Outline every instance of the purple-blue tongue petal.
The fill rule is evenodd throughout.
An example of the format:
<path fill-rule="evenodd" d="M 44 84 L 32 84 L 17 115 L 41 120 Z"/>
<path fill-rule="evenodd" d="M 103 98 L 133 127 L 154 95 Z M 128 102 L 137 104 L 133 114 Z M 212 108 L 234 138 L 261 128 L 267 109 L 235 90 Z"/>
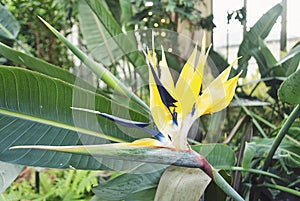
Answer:
<path fill-rule="evenodd" d="M 166 107 L 170 110 L 170 107 L 175 107 L 177 106 L 173 104 L 179 101 L 173 98 L 170 94 L 165 88 L 162 84 L 157 75 L 151 63 L 149 63 L 150 68 L 152 73 L 158 90 L 162 101 Z"/>
<path fill-rule="evenodd" d="M 76 110 L 92 113 L 97 114 L 110 120 L 122 126 L 130 128 L 138 128 L 150 134 L 156 138 L 160 141 L 164 138 L 164 134 L 163 136 L 159 131 L 150 129 L 145 127 L 150 126 L 150 122 L 143 122 L 133 121 L 125 119 L 118 117 L 105 113 L 104 113 L 94 110 L 83 108 L 71 107 L 71 109 Z"/>

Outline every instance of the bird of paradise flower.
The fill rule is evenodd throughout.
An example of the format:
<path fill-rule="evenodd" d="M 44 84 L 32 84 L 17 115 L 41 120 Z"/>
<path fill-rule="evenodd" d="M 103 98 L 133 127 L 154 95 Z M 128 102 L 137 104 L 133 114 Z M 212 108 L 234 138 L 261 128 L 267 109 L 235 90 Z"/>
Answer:
<path fill-rule="evenodd" d="M 156 53 L 153 47 L 152 52 L 148 49 L 146 54 L 149 71 L 150 107 L 151 115 L 157 129 L 152 130 L 146 127 L 151 123 L 138 122 L 124 119 L 108 114 L 93 110 L 82 108 L 72 107 L 73 110 L 78 110 L 86 112 L 98 114 L 119 124 L 126 127 L 135 127 L 144 130 L 156 138 L 145 138 L 134 141 L 130 143 L 117 143 L 97 145 L 75 146 L 42 146 L 38 145 L 18 146 L 11 147 L 10 149 L 30 148 L 91 155 L 96 156 L 103 156 L 115 159 L 130 160 L 144 162 L 165 164 L 196 168 L 200 168 L 216 182 L 225 191 L 232 197 L 238 200 L 243 200 L 210 165 L 205 158 L 192 150 L 188 143 L 187 138 L 188 133 L 194 121 L 202 115 L 214 113 L 226 108 L 232 100 L 240 73 L 232 78 L 228 79 L 231 70 L 236 60 L 228 67 L 202 91 L 202 83 L 205 65 L 208 55 L 205 50 L 205 36 L 202 41 L 201 49 L 198 61 L 197 58 L 197 44 L 183 68 L 175 85 L 169 69 L 164 52 L 162 47 L 162 60 L 158 62 Z"/>

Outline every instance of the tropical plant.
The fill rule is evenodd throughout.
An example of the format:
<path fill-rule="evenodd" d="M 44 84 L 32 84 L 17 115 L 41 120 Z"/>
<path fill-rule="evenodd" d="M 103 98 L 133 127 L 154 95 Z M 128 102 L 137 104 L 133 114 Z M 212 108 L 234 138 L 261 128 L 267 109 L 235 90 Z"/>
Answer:
<path fill-rule="evenodd" d="M 227 194 L 236 200 L 251 199 L 280 199 L 284 196 L 294 200 L 299 196 L 297 168 L 299 168 L 299 106 L 299 70 L 296 71 L 299 61 L 299 46 L 295 46 L 286 56 L 279 61 L 274 60 L 264 41 L 281 12 L 281 6 L 277 5 L 265 14 L 249 31 L 240 47 L 239 53 L 243 56 L 239 61 L 238 71 L 242 69 L 246 72 L 247 62 L 252 56 L 257 60 L 261 77 L 258 83 L 280 77 L 281 82 L 274 86 L 266 83 L 274 91 L 279 93 L 279 98 L 270 94 L 276 101 L 268 103 L 257 100 L 253 101 L 253 92 L 246 93 L 240 85 L 234 103 L 239 107 L 229 109 L 227 123 L 228 137 L 223 137 L 225 144 L 213 143 L 202 144 L 187 137 L 193 121 L 201 115 L 217 112 L 228 105 L 233 96 L 238 77 L 236 71 L 229 75 L 231 67 L 224 70 L 226 62 L 221 60 L 223 72 L 205 89 L 200 87 L 203 76 L 203 65 L 206 57 L 203 43 L 198 67 L 196 61 L 196 48 L 181 73 L 175 86 L 167 65 L 173 66 L 173 59 L 155 44 L 165 44 L 157 35 L 156 43 L 151 47 L 152 38 L 143 38 L 144 31 L 129 32 L 132 27 L 127 27 L 127 33 L 123 34 L 121 25 L 127 24 L 130 18 L 127 14 L 130 6 L 124 1 L 119 1 L 120 12 L 111 11 L 115 7 L 107 6 L 108 1 L 78 1 L 81 28 L 91 58 L 73 45 L 58 31 L 44 20 L 40 19 L 52 33 L 74 53 L 86 66 L 105 83 L 105 87 L 93 86 L 70 72 L 0 43 L 0 54 L 16 66 L 0 66 L 0 116 L 1 120 L 0 141 L 0 160 L 8 163 L 0 166 L 17 170 L 5 175 L 6 186 L 14 179 L 22 167 L 13 164 L 59 168 L 66 168 L 92 170 L 115 170 L 124 172 L 98 185 L 93 190 L 96 196 L 92 200 L 197 200 L 204 193 L 204 200 L 226 200 Z M 115 76 L 108 70 L 116 66 L 128 68 L 122 72 L 131 75 L 130 71 L 137 70 L 132 79 L 136 81 L 139 73 L 141 80 L 148 80 L 145 67 L 149 64 L 150 109 L 145 102 L 148 98 L 146 91 L 136 91 L 137 86 L 132 88 L 136 93 L 123 83 L 124 79 L 121 75 Z M 208 135 L 207 125 L 213 125 L 214 129 L 221 127 L 220 116 L 213 115 L 210 122 L 206 116 L 200 117 L 203 128 L 202 135 Z M 137 49 L 145 44 L 151 49 L 143 55 Z M 226 144 L 230 144 L 237 153 L 237 158 L 231 148 Z M 142 44 L 136 39 L 136 35 L 141 36 Z M 229 185 L 232 177 L 235 190 Z M 220 93 L 215 96 L 210 96 L 216 91 Z M 214 58 L 221 58 L 213 52 Z M 247 103 L 244 98 L 252 98 Z M 232 171 L 229 176 L 225 170 Z M 187 95 L 194 97 L 186 100 Z M 26 68 L 18 68 L 16 64 Z M 209 104 L 202 105 L 203 101 Z"/>

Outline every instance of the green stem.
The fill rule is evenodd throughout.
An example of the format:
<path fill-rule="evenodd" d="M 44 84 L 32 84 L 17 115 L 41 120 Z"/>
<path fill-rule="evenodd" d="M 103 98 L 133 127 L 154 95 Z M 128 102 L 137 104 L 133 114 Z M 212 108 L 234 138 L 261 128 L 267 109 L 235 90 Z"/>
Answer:
<path fill-rule="evenodd" d="M 268 121 L 258 115 L 254 113 L 252 113 L 253 117 L 254 117 L 261 122 L 267 126 L 273 129 L 277 129 L 277 127 Z"/>
<path fill-rule="evenodd" d="M 285 187 L 285 186 L 270 184 L 262 184 L 257 186 L 263 187 L 267 187 L 276 189 L 281 191 L 285 191 L 286 192 L 300 197 L 300 192 L 296 190 L 289 188 Z"/>
<path fill-rule="evenodd" d="M 234 96 L 235 98 L 238 102 L 246 114 L 250 116 L 252 120 L 253 123 L 264 138 L 268 138 L 268 137 L 262 128 L 254 117 L 253 118 L 252 112 L 251 112 L 243 105 L 242 104 L 240 101 L 239 97 L 235 94 Z"/>
<path fill-rule="evenodd" d="M 262 169 L 263 171 L 267 170 L 276 151 L 284 137 L 290 127 L 296 118 L 298 118 L 300 114 L 300 104 L 298 104 L 293 110 L 291 114 L 289 116 L 287 120 L 279 131 L 271 147 L 270 151 L 269 151 L 263 167 Z"/>
<path fill-rule="evenodd" d="M 223 170 L 231 170 L 236 171 L 247 172 L 255 174 L 262 175 L 270 177 L 283 181 L 287 183 L 289 183 L 291 182 L 287 179 L 282 177 L 275 174 L 269 173 L 271 172 L 264 171 L 257 169 L 247 168 L 239 167 L 235 167 L 229 166 L 231 167 L 217 167 Z"/>
<path fill-rule="evenodd" d="M 213 178 L 212 178 L 215 183 L 228 195 L 232 198 L 237 201 L 244 201 L 244 200 L 227 182 L 218 172 L 216 169 L 212 168 Z"/>
<path fill-rule="evenodd" d="M 287 119 L 287 120 L 281 128 L 278 133 L 273 143 L 265 161 L 263 166 L 262 171 L 266 171 L 270 165 L 270 164 L 275 153 L 280 144 L 288 130 L 294 121 L 300 114 L 300 105 L 298 104 L 293 110 L 292 112 Z M 254 200 L 258 199 L 258 197 L 260 194 L 260 190 L 256 191 L 254 196 Z M 263 174 L 262 176 L 261 174 L 257 182 L 258 184 L 262 182 L 264 178 Z"/>
<path fill-rule="evenodd" d="M 238 201 L 244 201 L 244 199 L 237 193 L 233 187 L 228 184 L 226 180 L 219 174 L 217 170 L 213 168 L 205 158 L 201 155 L 194 151 L 190 152 L 192 153 L 196 156 L 194 161 L 196 166 L 193 167 L 197 167 L 204 171 L 224 192 L 229 196 L 235 200 Z"/>
<path fill-rule="evenodd" d="M 53 27 L 48 23 L 40 17 L 39 18 L 55 36 L 67 46 L 77 57 L 95 73 L 98 77 L 98 78 L 103 80 L 107 85 L 115 90 L 121 94 L 133 99 L 135 101 L 140 105 L 147 111 L 149 111 L 149 107 L 138 97 L 130 90 L 119 80 L 110 72 L 105 68 L 89 58 L 88 56 L 76 47 L 71 43 L 60 33 Z"/>

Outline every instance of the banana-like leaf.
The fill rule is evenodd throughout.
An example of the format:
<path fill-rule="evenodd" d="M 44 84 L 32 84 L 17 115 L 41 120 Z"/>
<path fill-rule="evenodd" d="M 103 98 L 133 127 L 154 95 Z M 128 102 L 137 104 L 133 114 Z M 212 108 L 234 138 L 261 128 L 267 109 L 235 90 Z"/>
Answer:
<path fill-rule="evenodd" d="M 296 71 L 299 65 L 300 57 L 300 42 L 297 42 L 292 48 L 280 61 L 278 61 L 276 65 L 282 65 L 282 68 L 285 73 L 286 78 Z"/>
<path fill-rule="evenodd" d="M 98 88 L 97 89 L 82 79 L 78 77 L 66 70 L 35 57 L 29 55 L 19 51 L 13 49 L 0 42 L 0 54 L 17 64 L 23 65 L 30 69 L 41 73 L 49 76 L 55 78 L 59 79 L 70 84 L 74 84 L 78 87 L 89 90 L 93 92 L 96 92 L 102 95 L 112 99 L 112 98 L 120 104 L 124 105 L 124 107 L 130 107 L 134 111 L 138 112 L 143 112 L 145 116 L 150 114 L 146 111 L 139 105 L 125 97 L 120 95 L 108 93 Z"/>
<path fill-rule="evenodd" d="M 130 1 L 124 0 L 120 0 L 121 17 L 121 22 L 123 27 L 124 26 L 127 31 L 129 30 L 133 30 L 134 28 L 134 26 L 128 24 L 130 20 L 133 15 L 132 9 L 132 5 Z"/>
<path fill-rule="evenodd" d="M 280 15 L 282 10 L 282 6 L 279 4 L 277 4 L 266 13 L 256 22 L 254 26 L 250 28 L 249 32 L 247 32 L 239 48 L 238 52 L 238 56 L 242 56 L 242 58 L 238 60 L 239 67 L 237 70 L 238 72 L 242 70 L 243 70 L 243 72 L 242 76 L 245 76 L 247 72 L 248 61 L 251 57 L 252 55 L 251 53 L 253 46 L 254 48 L 258 46 L 258 41 L 261 37 L 261 39 L 265 39 L 267 37 L 271 30 L 277 19 Z"/>
<path fill-rule="evenodd" d="M 14 67 L 0 66 L 0 120 L 0 160 L 3 161 L 34 166 L 42 166 L 60 168 L 66 168 L 70 166 L 81 169 L 93 169 L 108 168 L 92 157 L 46 151 L 29 150 L 25 152 L 18 150 L 10 151 L 8 148 L 15 145 L 30 144 L 55 145 L 72 145 L 109 143 L 109 141 L 131 141 L 142 133 L 134 129 L 124 130 L 113 122 L 102 117 L 97 117 L 94 115 L 71 110 L 71 107 L 75 104 L 80 107 L 94 107 L 102 112 L 112 114 L 112 110 L 118 116 L 129 119 L 139 120 L 147 122 L 147 118 L 140 114 L 122 106 L 102 96 L 67 83 L 57 79 L 51 78 L 39 73 L 20 68 Z M 129 133 L 137 136 L 129 136 L 124 133 Z M 148 134 L 143 134 L 139 137 L 144 137 Z"/>
<path fill-rule="evenodd" d="M 85 89 L 90 90 L 94 92 L 96 91 L 96 89 L 86 82 L 68 71 L 47 62 L 38 58 L 34 57 L 19 51 L 13 49 L 0 42 L 0 55 L 2 55 L 9 60 L 13 61 L 14 63 L 23 65 L 30 69 L 52 77 L 55 78 L 59 79 L 68 83 L 73 84 L 76 82 L 76 85 Z"/>
<path fill-rule="evenodd" d="M 1 4 L 0 5 L 0 40 L 16 40 L 16 38 L 20 30 L 20 26 L 19 23 L 9 11 Z"/>
<path fill-rule="evenodd" d="M 271 68 L 275 66 L 276 61 L 275 57 L 273 55 L 270 50 L 265 43 L 261 38 L 259 38 L 257 47 L 253 47 L 253 48 L 251 51 L 252 55 L 255 59 L 258 65 L 261 77 L 264 78 L 272 75 L 277 76 L 285 76 L 282 73 L 278 74 L 273 73 L 273 72 Z"/>
<path fill-rule="evenodd" d="M 71 43 L 60 33 L 53 27 L 51 25 L 41 18 L 40 19 L 49 29 L 54 35 L 70 49 L 73 53 L 97 75 L 99 79 L 103 80 L 108 86 L 117 91 L 117 92 L 130 98 L 138 104 L 146 111 L 149 111 L 149 107 L 138 97 L 131 91 L 118 79 L 109 71 L 101 65 L 97 63 L 91 59 L 85 54 Z"/>
<path fill-rule="evenodd" d="M 101 22 L 103 26 L 107 31 L 119 47 L 120 49 L 123 53 L 123 55 L 127 55 L 127 57 L 132 64 L 136 67 L 141 67 L 146 66 L 146 62 L 144 56 L 140 53 L 138 51 L 137 45 L 135 41 L 134 34 L 132 33 L 127 36 L 129 37 L 123 37 L 127 35 L 124 35 L 120 26 L 108 11 L 104 5 L 100 1 L 94 0 L 86 0 L 90 7 L 94 12 L 98 18 Z M 146 75 L 142 73 L 144 72 L 140 73 L 141 77 L 145 80 L 147 80 L 147 75 Z"/>
<path fill-rule="evenodd" d="M 120 59 L 120 50 L 114 40 L 110 40 L 111 36 L 103 26 L 102 24 L 89 6 L 84 0 L 80 0 L 78 3 L 78 7 L 80 27 L 84 40 L 86 41 L 87 47 L 94 60 L 99 62 L 105 65 L 105 66 L 109 66 L 113 64 L 119 60 L 116 59 Z"/>

